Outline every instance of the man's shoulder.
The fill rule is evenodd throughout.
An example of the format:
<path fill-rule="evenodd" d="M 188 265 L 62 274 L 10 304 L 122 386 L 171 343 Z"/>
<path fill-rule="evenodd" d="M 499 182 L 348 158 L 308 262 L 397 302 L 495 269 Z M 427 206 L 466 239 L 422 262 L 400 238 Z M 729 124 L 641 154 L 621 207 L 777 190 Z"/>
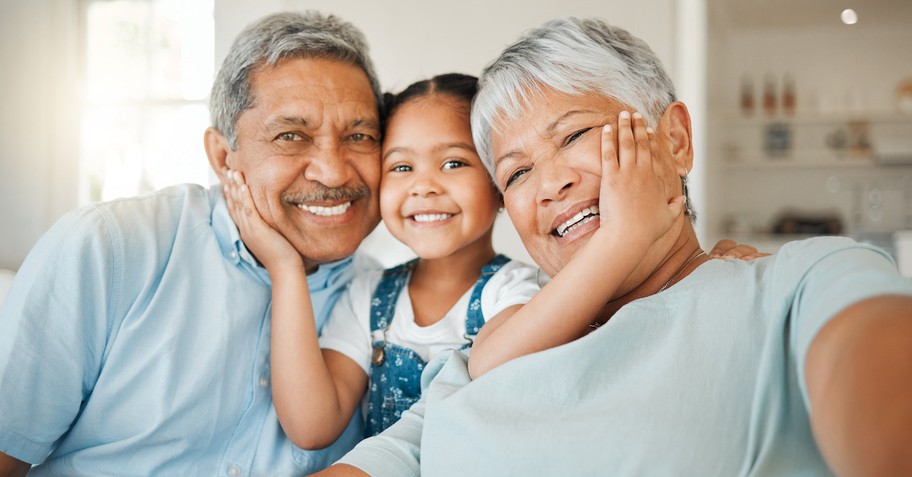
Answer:
<path fill-rule="evenodd" d="M 209 190 L 198 184 L 181 184 L 168 187 L 144 194 L 130 197 L 116 199 L 91 205 L 87 207 L 122 220 L 140 220 L 165 214 L 184 215 L 193 210 L 204 211 L 207 215 L 212 209 Z"/>

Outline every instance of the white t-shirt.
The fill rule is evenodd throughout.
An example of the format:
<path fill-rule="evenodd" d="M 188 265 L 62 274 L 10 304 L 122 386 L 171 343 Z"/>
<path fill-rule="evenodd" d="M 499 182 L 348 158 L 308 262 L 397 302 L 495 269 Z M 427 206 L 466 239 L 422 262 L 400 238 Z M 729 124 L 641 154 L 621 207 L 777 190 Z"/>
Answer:
<path fill-rule="evenodd" d="M 383 338 L 379 331 L 376 337 L 372 337 L 370 327 L 370 311 L 373 294 L 382 276 L 383 270 L 373 270 L 355 278 L 346 292 L 339 298 L 322 332 L 320 343 L 321 348 L 335 350 L 351 358 L 369 374 L 373 340 Z M 474 284 L 447 313 L 444 318 L 430 326 L 422 327 L 415 323 L 413 310 L 407 286 L 403 288 L 395 307 L 395 313 L 387 335 L 388 342 L 415 350 L 425 361 L 429 361 L 444 351 L 460 348 L 469 342 L 464 338 L 468 305 Z M 527 303 L 540 288 L 537 282 L 537 268 L 512 259 L 493 275 L 484 287 L 481 297 L 481 310 L 486 321 L 510 306 Z"/>

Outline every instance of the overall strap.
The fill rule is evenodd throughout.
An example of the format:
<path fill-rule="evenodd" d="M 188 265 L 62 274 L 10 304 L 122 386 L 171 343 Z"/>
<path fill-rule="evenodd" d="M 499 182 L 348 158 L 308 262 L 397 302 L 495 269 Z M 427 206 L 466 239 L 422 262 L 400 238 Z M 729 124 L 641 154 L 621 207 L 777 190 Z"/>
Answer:
<path fill-rule="evenodd" d="M 407 284 L 410 276 L 419 259 L 415 259 L 384 271 L 381 279 L 375 290 L 371 302 L 370 314 L 371 320 L 371 331 L 383 330 L 388 327 L 395 311 L 395 307 L 402 290 Z"/>
<path fill-rule="evenodd" d="M 485 320 L 481 307 L 481 298 L 482 292 L 489 279 L 507 263 L 511 260 L 504 255 L 498 254 L 487 264 L 483 267 L 480 276 L 473 288 L 471 295 L 467 312 L 466 329 L 466 337 L 472 337 L 476 335 L 484 324 Z"/>

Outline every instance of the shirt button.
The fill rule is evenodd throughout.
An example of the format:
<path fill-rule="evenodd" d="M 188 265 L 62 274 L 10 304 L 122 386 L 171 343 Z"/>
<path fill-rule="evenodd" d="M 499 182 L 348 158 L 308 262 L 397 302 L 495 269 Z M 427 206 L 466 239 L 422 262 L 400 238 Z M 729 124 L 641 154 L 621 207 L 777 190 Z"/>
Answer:
<path fill-rule="evenodd" d="M 261 376 L 259 380 L 259 386 L 262 388 L 267 388 L 269 385 L 269 378 L 265 376 Z"/>
<path fill-rule="evenodd" d="M 230 258 L 235 259 L 238 257 L 238 256 L 237 252 L 233 251 L 229 253 Z"/>
<path fill-rule="evenodd" d="M 239 476 L 241 472 L 241 468 L 236 465 L 231 465 L 228 469 L 227 471 L 228 475 L 233 476 Z"/>

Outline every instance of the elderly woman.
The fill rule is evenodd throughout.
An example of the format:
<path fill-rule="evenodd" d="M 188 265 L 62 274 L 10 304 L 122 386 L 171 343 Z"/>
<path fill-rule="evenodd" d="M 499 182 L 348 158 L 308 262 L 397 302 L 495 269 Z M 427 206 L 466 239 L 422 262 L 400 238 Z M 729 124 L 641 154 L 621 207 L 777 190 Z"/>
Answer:
<path fill-rule="evenodd" d="M 598 329 L 567 344 L 516 358 L 471 381 L 466 354 L 455 352 L 446 363 L 425 373 L 430 382 L 421 401 L 385 434 L 363 442 L 329 472 L 384 475 L 670 475 L 912 475 L 912 338 L 912 283 L 899 275 L 891 259 L 879 250 L 842 238 L 821 238 L 788 244 L 775 256 L 749 262 L 710 260 L 703 253 L 689 221 L 683 214 L 668 232 L 652 243 L 642 263 L 597 314 Z M 689 114 L 652 51 L 640 40 L 600 21 L 567 18 L 548 22 L 507 49 L 484 73 L 471 116 L 476 144 L 504 195 L 504 204 L 532 257 L 548 275 L 558 275 L 599 227 L 585 224 L 571 234 L 556 233 L 563 219 L 597 200 L 602 183 L 598 132 L 605 123 L 615 124 L 621 111 L 639 111 L 655 129 L 653 174 L 671 201 L 680 195 L 694 155 Z M 595 291 L 603 284 L 589 280 L 578 285 Z"/>

